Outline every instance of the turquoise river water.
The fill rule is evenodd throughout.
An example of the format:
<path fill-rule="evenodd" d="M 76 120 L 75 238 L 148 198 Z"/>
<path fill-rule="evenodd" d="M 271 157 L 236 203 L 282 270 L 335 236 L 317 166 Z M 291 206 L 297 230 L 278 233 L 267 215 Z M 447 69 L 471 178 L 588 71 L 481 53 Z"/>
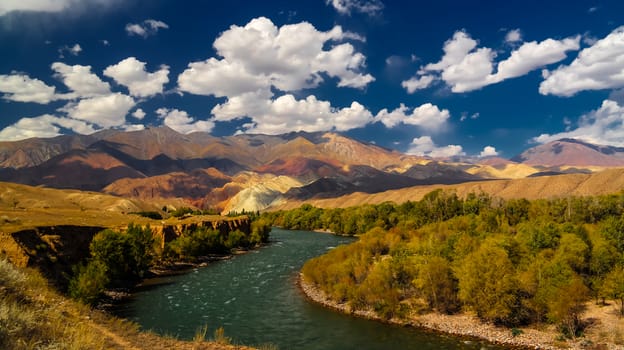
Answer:
<path fill-rule="evenodd" d="M 308 301 L 295 284 L 298 272 L 306 260 L 322 254 L 336 246 L 352 242 L 352 238 L 305 231 L 288 231 L 274 228 L 271 234 L 271 243 L 255 251 L 193 270 L 188 273 L 163 279 L 156 286 L 139 290 L 130 301 L 120 306 L 116 313 L 160 334 L 172 335 L 184 339 L 192 339 L 199 327 L 207 325 L 209 338 L 217 327 L 223 327 L 227 336 L 231 337 L 234 343 L 249 345 L 271 344 L 282 350 L 295 349 L 499 349 L 503 348 L 476 341 L 468 341 L 408 327 L 401 327 L 345 315 L 325 308 Z"/>

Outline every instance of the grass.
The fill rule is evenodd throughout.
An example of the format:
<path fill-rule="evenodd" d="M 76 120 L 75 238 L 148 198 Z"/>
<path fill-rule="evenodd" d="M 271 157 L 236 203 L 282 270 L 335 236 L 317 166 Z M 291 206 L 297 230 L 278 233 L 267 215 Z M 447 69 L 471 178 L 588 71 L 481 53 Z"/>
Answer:
<path fill-rule="evenodd" d="M 138 325 L 132 322 L 109 315 L 64 297 L 49 286 L 47 281 L 35 270 L 15 267 L 4 258 L 0 258 L 0 349 L 63 349 L 71 350 L 78 349 L 143 349 L 156 350 L 173 348 L 186 350 L 197 349 L 250 349 L 245 347 L 229 345 L 230 339 L 223 334 L 223 330 L 216 332 L 213 341 L 205 341 L 206 329 L 200 330 L 193 341 L 182 341 L 169 337 L 163 337 L 147 332 L 141 332 Z"/>
<path fill-rule="evenodd" d="M 86 307 L 67 300 L 49 288 L 46 280 L 33 270 L 18 270 L 6 260 L 0 259 L 0 317 L 0 348 L 7 349 L 31 349 L 35 348 L 50 349 L 105 349 L 105 344 L 99 335 L 87 330 L 88 326 L 80 316 L 87 311 Z"/>

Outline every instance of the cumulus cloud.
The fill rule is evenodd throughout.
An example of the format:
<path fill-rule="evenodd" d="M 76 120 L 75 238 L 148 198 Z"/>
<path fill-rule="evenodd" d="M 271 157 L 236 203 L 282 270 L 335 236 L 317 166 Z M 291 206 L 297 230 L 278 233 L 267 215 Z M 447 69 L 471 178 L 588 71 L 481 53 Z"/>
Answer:
<path fill-rule="evenodd" d="M 535 41 L 525 43 L 516 50 L 512 52 L 509 58 L 498 63 L 497 73 L 487 77 L 491 83 L 499 82 L 508 79 L 522 76 L 540 67 L 550 64 L 558 62 L 566 58 L 566 51 L 577 51 L 580 47 L 580 36 L 559 40 L 547 39 L 539 43 Z"/>
<path fill-rule="evenodd" d="M 498 154 L 495 147 L 491 146 L 485 146 L 481 152 L 480 151 L 479 157 L 483 158 L 484 157 L 488 157 L 497 156 Z"/>
<path fill-rule="evenodd" d="M 58 111 L 67 113 L 70 118 L 85 121 L 99 126 L 105 128 L 119 127 L 125 124 L 126 120 L 126 116 L 131 109 L 135 106 L 135 101 L 129 96 L 119 93 L 83 99 L 76 103 L 70 103 Z"/>
<path fill-rule="evenodd" d="M 514 29 L 509 31 L 508 31 L 505 37 L 505 42 L 511 44 L 517 43 L 522 41 L 522 35 L 520 29 Z"/>
<path fill-rule="evenodd" d="M 391 128 L 401 123 L 408 125 L 414 125 L 430 131 L 439 131 L 446 123 L 451 113 L 445 109 L 441 110 L 436 106 L 429 103 L 425 103 L 409 112 L 410 108 L 402 104 L 397 108 L 390 112 L 387 109 L 383 109 L 376 114 L 376 119 L 382 122 L 386 127 Z"/>
<path fill-rule="evenodd" d="M 71 66 L 61 62 L 56 62 L 51 65 L 51 69 L 55 72 L 54 76 L 63 82 L 72 92 L 59 97 L 67 99 L 91 97 L 110 94 L 110 86 L 107 82 L 103 82 L 97 75 L 91 72 L 91 66 L 75 65 Z"/>
<path fill-rule="evenodd" d="M 132 115 L 135 119 L 142 120 L 146 115 L 146 113 L 140 108 L 139 108 L 133 112 Z"/>
<path fill-rule="evenodd" d="M 156 112 L 160 118 L 162 118 L 165 125 L 180 133 L 186 134 L 194 132 L 209 132 L 213 129 L 214 125 L 213 121 L 198 120 L 188 115 L 187 111 L 182 111 L 177 109 L 159 108 Z"/>
<path fill-rule="evenodd" d="M 169 27 L 167 24 L 161 21 L 152 19 L 147 19 L 140 23 L 128 23 L 125 28 L 126 32 L 131 36 L 135 35 L 144 38 L 154 35 L 161 29 L 168 29 Z"/>
<path fill-rule="evenodd" d="M 441 147 L 436 146 L 430 136 L 423 136 L 418 138 L 414 138 L 409 148 L 406 153 L 419 156 L 427 156 L 435 158 L 447 158 L 449 157 L 465 155 L 462 146 L 458 145 L 449 145 Z"/>
<path fill-rule="evenodd" d="M 340 109 L 332 107 L 330 102 L 318 100 L 315 96 L 311 95 L 304 99 L 298 100 L 291 94 L 284 95 L 272 100 L 261 94 L 253 93 L 248 93 L 229 99 L 226 103 L 217 105 L 212 111 L 216 119 L 221 121 L 234 119 L 245 112 L 251 117 L 252 121 L 244 131 L 252 133 L 275 134 L 280 134 L 293 131 L 305 131 L 309 132 L 333 130 L 343 131 L 364 126 L 370 123 L 373 119 L 371 112 L 357 102 L 353 102 L 351 106 Z"/>
<path fill-rule="evenodd" d="M 568 131 L 554 134 L 543 134 L 531 140 L 539 143 L 545 143 L 564 138 L 573 138 L 583 140 L 587 142 L 597 144 L 618 146 L 620 147 L 624 146 L 624 106 L 615 101 L 609 100 L 604 100 L 598 109 L 580 117 L 575 128 L 571 128 Z"/>
<path fill-rule="evenodd" d="M 75 120 L 66 118 L 62 118 L 52 115 L 46 114 L 41 116 L 29 118 L 23 118 L 0 131 L 0 141 L 14 141 L 36 137 L 44 138 L 57 136 L 60 135 L 61 127 L 65 129 L 69 129 L 82 134 L 91 134 L 95 131 L 92 126 L 83 121 Z"/>
<path fill-rule="evenodd" d="M 147 72 L 145 68 L 146 63 L 138 60 L 134 57 L 129 57 L 114 65 L 108 66 L 104 71 L 104 75 L 114 79 L 119 84 L 126 86 L 132 96 L 139 97 L 148 97 L 163 92 L 163 85 L 169 82 L 168 73 L 169 75 L 169 67 L 165 65 L 161 66 L 159 70 L 151 73 Z"/>
<path fill-rule="evenodd" d="M 378 15 L 383 10 L 384 6 L 382 2 L 378 0 L 327 0 L 327 4 L 333 6 L 336 11 L 341 14 L 345 15 L 349 15 L 353 12 L 357 12 L 367 14 L 371 16 Z"/>
<path fill-rule="evenodd" d="M 49 86 L 39 79 L 32 79 L 27 75 L 14 72 L 10 75 L 0 75 L 0 93 L 2 93 L 4 99 L 17 102 L 32 102 L 42 104 L 46 104 L 57 99 L 54 86 Z"/>
<path fill-rule="evenodd" d="M 490 48 L 484 47 L 477 47 L 479 43 L 464 31 L 456 31 L 452 38 L 446 41 L 443 48 L 444 54 L 440 61 L 422 66 L 417 75 L 401 84 L 410 94 L 420 88 L 425 88 L 430 86 L 432 82 L 438 78 L 445 82 L 454 93 L 459 93 L 471 91 L 512 78 L 524 75 L 538 68 L 563 60 L 566 56 L 566 52 L 579 49 L 580 36 L 559 40 L 547 39 L 539 43 L 535 41 L 523 43 L 520 47 L 511 52 L 509 58 L 498 62 L 496 72 L 494 72 L 495 60 L 497 56 L 496 52 Z M 521 39 L 519 32 L 509 35 L 507 39 Z"/>
<path fill-rule="evenodd" d="M 229 120 L 246 117 L 252 118 L 252 122 L 244 127 L 247 132 L 279 133 L 297 130 L 315 131 L 326 130 L 346 130 L 362 126 L 372 120 L 372 114 L 356 101 L 348 107 L 340 109 L 332 107 L 328 101 L 319 101 L 313 95 L 299 101 L 290 92 L 316 87 L 324 81 L 326 76 L 337 78 L 339 87 L 365 88 L 374 79 L 371 75 L 360 72 L 365 68 L 365 57 L 349 43 L 341 42 L 347 40 L 365 40 L 358 35 L 343 31 L 338 25 L 326 32 L 319 31 L 309 23 L 305 22 L 277 27 L 267 18 L 261 17 L 252 20 L 243 27 L 234 25 L 220 35 L 213 43 L 219 58 L 213 57 L 203 61 L 190 63 L 185 71 L 178 76 L 179 91 L 226 98 L 226 101 L 214 107 L 212 112 L 216 120 Z M 275 89 L 286 93 L 274 99 Z"/>
<path fill-rule="evenodd" d="M 221 96 L 231 96 L 263 89 L 268 89 L 272 86 L 283 91 L 292 91 L 315 87 L 323 81 L 322 73 L 338 78 L 340 86 L 362 88 L 375 79 L 371 75 L 359 73 L 365 66 L 365 57 L 360 53 L 355 52 L 353 46 L 348 43 L 336 44 L 325 50 L 328 43 L 347 39 L 362 39 L 344 31 L 338 26 L 326 32 L 317 31 L 310 23 L 305 22 L 277 27 L 267 18 L 261 17 L 252 20 L 243 27 L 233 25 L 215 40 L 214 46 L 221 59 L 211 58 L 202 62 L 194 62 L 179 76 L 178 81 L 181 90 L 197 94 Z M 233 79 L 223 81 L 224 77 Z"/>
<path fill-rule="evenodd" d="M 551 72 L 544 70 L 543 75 L 545 79 L 540 85 L 539 92 L 545 95 L 571 96 L 580 91 L 610 89 L 624 87 L 624 25 L 613 31 L 604 38 L 597 41 L 591 46 L 582 50 L 574 61 L 568 65 L 564 65 Z"/>
<path fill-rule="evenodd" d="M 403 81 L 401 85 L 406 89 L 409 94 L 411 94 L 418 90 L 427 88 L 434 82 L 435 78 L 433 75 L 424 75 L 419 77 L 417 76 L 411 78 L 405 81 Z"/>

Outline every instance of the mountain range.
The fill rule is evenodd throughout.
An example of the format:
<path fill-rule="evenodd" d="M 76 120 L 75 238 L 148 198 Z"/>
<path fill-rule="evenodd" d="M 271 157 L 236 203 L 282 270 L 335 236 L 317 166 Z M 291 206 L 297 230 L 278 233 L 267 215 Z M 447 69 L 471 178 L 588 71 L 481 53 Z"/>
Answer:
<path fill-rule="evenodd" d="M 285 203 L 324 198 L 334 198 L 359 192 L 371 194 L 423 185 L 450 184 L 497 179 L 509 179 L 573 173 L 588 173 L 609 167 L 624 166 L 624 148 L 596 145 L 572 139 L 563 139 L 532 148 L 509 160 L 496 157 L 471 159 L 439 160 L 405 154 L 352 139 L 336 133 L 292 133 L 281 135 L 242 135 L 215 137 L 205 133 L 180 134 L 166 126 L 130 132 L 109 130 L 89 135 L 67 135 L 46 139 L 37 138 L 14 142 L 0 142 L 0 181 L 4 181 L 37 186 L 86 190 L 145 200 L 182 200 L 190 205 L 222 211 L 260 210 Z"/>

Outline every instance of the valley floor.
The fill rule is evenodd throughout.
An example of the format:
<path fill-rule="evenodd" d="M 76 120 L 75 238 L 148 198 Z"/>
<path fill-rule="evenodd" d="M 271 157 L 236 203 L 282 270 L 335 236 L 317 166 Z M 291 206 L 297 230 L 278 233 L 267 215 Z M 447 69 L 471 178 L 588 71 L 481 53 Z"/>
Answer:
<path fill-rule="evenodd" d="M 334 302 L 323 292 L 310 283 L 305 282 L 300 274 L 298 281 L 300 288 L 307 298 L 324 306 L 343 312 L 370 319 L 423 328 L 434 331 L 480 339 L 495 343 L 530 349 L 591 349 L 620 350 L 624 349 L 624 318 L 619 318 L 615 303 L 604 306 L 596 305 L 592 301 L 587 304 L 587 310 L 584 316 L 586 321 L 590 323 L 585 332 L 585 336 L 574 340 L 562 340 L 560 334 L 554 326 L 532 327 L 521 327 L 522 333 L 514 336 L 510 329 L 481 322 L 475 316 L 464 313 L 453 315 L 448 315 L 437 313 L 431 313 L 420 315 L 411 315 L 406 319 L 399 319 L 383 320 L 372 311 L 360 310 L 352 310 L 348 304 Z"/>

